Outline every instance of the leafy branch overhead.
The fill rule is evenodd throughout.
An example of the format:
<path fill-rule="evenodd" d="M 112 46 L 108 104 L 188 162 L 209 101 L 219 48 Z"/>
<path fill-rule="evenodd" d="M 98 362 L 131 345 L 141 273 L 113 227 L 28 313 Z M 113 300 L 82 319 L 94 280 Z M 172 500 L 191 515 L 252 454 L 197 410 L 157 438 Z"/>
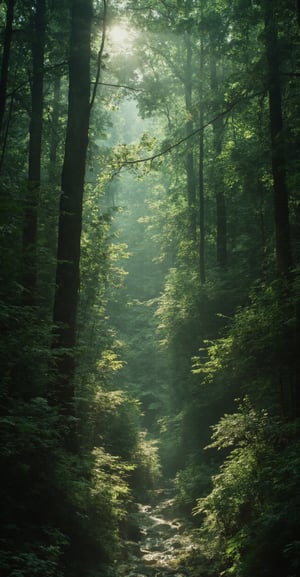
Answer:
<path fill-rule="evenodd" d="M 208 127 L 211 126 L 219 120 L 223 119 L 225 117 L 237 106 L 250 98 L 256 98 L 260 94 L 254 94 L 250 96 L 243 94 L 240 98 L 227 105 L 226 109 L 207 121 L 184 137 L 160 151 L 151 155 L 141 158 L 123 161 L 122 166 L 137 164 L 155 160 L 174 150 L 176 148 L 198 135 L 202 132 Z"/>

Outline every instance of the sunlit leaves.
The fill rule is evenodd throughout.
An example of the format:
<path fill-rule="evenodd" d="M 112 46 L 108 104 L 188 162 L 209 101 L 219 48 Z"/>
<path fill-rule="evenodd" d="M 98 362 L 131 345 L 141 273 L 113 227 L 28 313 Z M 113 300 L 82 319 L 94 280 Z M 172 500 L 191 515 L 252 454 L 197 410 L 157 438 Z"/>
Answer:
<path fill-rule="evenodd" d="M 193 357 L 193 366 L 192 370 L 194 374 L 198 374 L 203 376 L 203 383 L 212 383 L 217 372 L 223 370 L 227 367 L 228 359 L 230 355 L 233 340 L 231 336 L 225 338 L 221 338 L 214 342 L 208 341 L 204 341 L 205 348 L 201 348 L 199 357 Z"/>
<path fill-rule="evenodd" d="M 101 501 L 106 500 L 106 506 L 111 507 L 115 523 L 118 524 L 126 515 L 126 505 L 130 497 L 130 490 L 127 479 L 128 473 L 134 469 L 134 466 L 124 462 L 117 456 L 111 455 L 99 447 L 93 450 L 94 463 L 91 488 L 91 496 L 94 502 L 94 507 L 99 508 L 98 511 L 101 516 Z M 107 520 L 111 522 L 112 518 Z"/>
<path fill-rule="evenodd" d="M 270 416 L 264 410 L 256 411 L 247 399 L 239 407 L 239 411 L 233 414 L 225 415 L 214 429 L 212 446 L 220 449 L 229 448 L 230 452 L 221 466 L 218 474 L 213 477 L 213 489 L 207 496 L 199 499 L 193 513 L 202 515 L 204 520 L 201 532 L 202 538 L 210 540 L 210 555 L 213 555 L 222 574 L 248 576 L 252 574 L 263 575 L 258 563 L 263 561 L 270 571 L 279 563 L 284 567 L 290 567 L 297 562 L 297 553 L 291 554 L 289 560 L 286 554 L 286 548 L 293 539 L 297 514 L 291 512 L 291 501 L 295 485 L 299 481 L 300 469 L 299 453 L 296 457 L 298 443 L 296 431 L 299 425 L 292 426 Z M 269 540 L 272 536 L 277 541 L 277 548 L 270 557 L 269 551 L 271 546 Z M 282 533 L 278 532 L 278 528 L 283 522 L 285 529 Z"/>
<path fill-rule="evenodd" d="M 114 351 L 109 350 L 105 350 L 101 352 L 101 357 L 98 361 L 97 364 L 97 368 L 100 372 L 100 374 L 102 374 L 108 371 L 110 371 L 114 372 L 119 370 L 124 366 L 124 362 L 120 359 Z"/>
<path fill-rule="evenodd" d="M 146 432 L 142 431 L 139 435 L 139 440 L 136 451 L 134 455 L 134 460 L 136 467 L 136 471 L 133 478 L 134 480 L 135 489 L 140 498 L 144 499 L 148 489 L 154 489 L 162 478 L 161 464 L 160 463 L 158 440 L 149 438 Z"/>
<path fill-rule="evenodd" d="M 248 398 L 245 398 L 239 406 L 239 412 L 231 414 L 225 414 L 216 425 L 213 426 L 212 442 L 207 448 L 217 448 L 218 450 L 233 446 L 241 447 L 246 446 L 250 443 L 255 443 L 255 439 L 259 439 L 259 431 L 266 427 L 268 420 L 268 414 L 266 410 L 256 411 L 251 405 Z"/>
<path fill-rule="evenodd" d="M 216 386 L 221 386 L 232 389 L 237 396 L 241 391 L 251 394 L 251 398 L 262 399 L 268 399 L 269 404 L 272 398 L 274 403 L 279 403 L 280 387 L 277 376 L 276 367 L 280 363 L 284 376 L 288 371 L 288 360 L 289 354 L 285 347 L 285 339 L 292 337 L 285 320 L 291 315 L 291 301 L 281 299 L 280 287 L 275 285 L 252 291 L 250 304 L 238 310 L 228 328 L 227 335 L 212 342 L 206 341 L 205 347 L 201 348 L 199 356 L 193 358 L 193 372 L 201 377 L 201 383 Z"/>

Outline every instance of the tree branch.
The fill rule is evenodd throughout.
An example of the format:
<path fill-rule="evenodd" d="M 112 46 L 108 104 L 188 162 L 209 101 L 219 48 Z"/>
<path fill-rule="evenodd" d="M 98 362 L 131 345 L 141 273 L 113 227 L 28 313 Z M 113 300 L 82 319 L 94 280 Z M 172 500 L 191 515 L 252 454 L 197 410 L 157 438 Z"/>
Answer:
<path fill-rule="evenodd" d="M 21 83 L 10 91 L 7 95 L 7 97 L 15 97 L 18 92 L 23 88 L 28 85 L 32 82 L 32 78 L 29 74 L 29 78 Z M 43 76 L 45 76 L 50 72 L 53 70 L 65 67 L 68 65 L 68 61 L 63 61 L 59 63 L 57 63 L 48 67 L 45 67 L 43 71 Z"/>
<path fill-rule="evenodd" d="M 145 92 L 145 89 L 132 87 L 127 85 L 110 83 L 102 82 L 99 81 L 98 84 L 99 85 L 116 88 L 123 88 L 131 91 L 138 92 Z M 96 85 L 96 81 L 92 83 Z"/>
<path fill-rule="evenodd" d="M 237 100 L 233 101 L 225 110 L 221 112 L 217 115 L 209 120 L 186 136 L 176 142 L 165 149 L 151 156 L 125 162 L 121 163 L 120 168 L 125 167 L 123 166 L 133 165 L 146 162 L 148 161 L 152 161 L 170 152 L 174 149 L 193 137 L 203 131 L 210 125 L 227 115 L 234 107 L 242 101 L 246 97 L 242 97 Z M 253 97 L 258 95 L 256 93 Z"/>
<path fill-rule="evenodd" d="M 94 85 L 91 99 L 90 104 L 90 111 L 92 108 L 96 97 L 97 89 L 99 83 L 101 71 L 101 65 L 102 59 L 105 43 L 106 36 L 107 18 L 107 0 L 103 0 L 103 17 L 102 36 L 101 43 L 97 58 L 97 66 L 96 79 Z"/>

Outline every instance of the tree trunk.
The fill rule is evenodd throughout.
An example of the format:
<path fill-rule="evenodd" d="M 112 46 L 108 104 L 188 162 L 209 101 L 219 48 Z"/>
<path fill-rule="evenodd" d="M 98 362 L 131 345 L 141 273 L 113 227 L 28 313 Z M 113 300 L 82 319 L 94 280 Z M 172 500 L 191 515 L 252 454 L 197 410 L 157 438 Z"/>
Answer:
<path fill-rule="evenodd" d="M 273 0 L 265 0 L 264 8 L 265 12 L 265 42 L 268 70 L 269 105 L 270 119 L 270 127 L 273 185 L 273 195 L 275 230 L 275 239 L 277 268 L 279 274 L 288 277 L 292 262 L 290 239 L 289 212 L 288 193 L 286 181 L 286 165 L 284 145 L 283 125 L 281 95 L 278 39 L 277 28 L 275 18 Z"/>
<path fill-rule="evenodd" d="M 10 51 L 12 38 L 13 28 L 13 20 L 15 0 L 7 0 L 6 24 L 5 25 L 3 48 L 3 52 L 1 68 L 0 89 L 0 126 L 1 144 L 1 148 L 3 145 L 3 123 L 5 111 L 6 103 L 7 87 L 9 67 Z"/>
<path fill-rule="evenodd" d="M 223 123 L 223 119 L 220 117 L 213 122 L 213 137 L 214 159 L 214 164 L 213 183 L 215 192 L 216 208 L 216 221 L 217 237 L 216 241 L 217 247 L 217 263 L 221 269 L 225 269 L 227 265 L 227 226 L 226 203 L 224 189 L 224 183 L 223 168 L 221 164 L 220 156 L 222 151 Z M 210 66 L 211 76 L 210 80 L 212 94 L 213 98 L 217 93 L 218 89 L 218 84 L 216 58 L 214 47 L 211 46 L 211 55 Z M 211 38 L 211 44 L 213 41 Z"/>
<path fill-rule="evenodd" d="M 200 130 L 199 139 L 199 225 L 200 229 L 199 246 L 199 269 L 200 283 L 204 284 L 206 280 L 205 265 L 205 236 L 204 193 L 204 130 Z M 201 37 L 200 44 L 200 95 L 199 93 L 200 101 L 200 127 L 202 127 L 204 123 L 204 108 L 203 87 L 204 65 L 204 57 L 203 40 Z"/>
<path fill-rule="evenodd" d="M 23 293 L 23 302 L 27 305 L 35 305 L 36 275 L 36 254 L 40 182 L 41 162 L 42 133 L 43 113 L 43 83 L 44 61 L 45 34 L 46 24 L 46 7 L 45 0 L 38 0 L 36 3 L 36 9 L 32 29 L 32 72 L 31 95 L 31 116 L 29 134 L 28 181 L 25 203 L 24 225 L 23 232 L 23 271 L 22 282 L 24 290 Z"/>
<path fill-rule="evenodd" d="M 76 319 L 79 291 L 79 283 L 80 245 L 82 221 L 82 210 L 86 156 L 88 141 L 89 117 L 90 107 L 89 103 L 90 93 L 90 47 L 92 12 L 92 0 L 73 0 L 72 5 L 71 37 L 70 44 L 69 73 L 68 117 L 65 147 L 64 161 L 62 173 L 62 191 L 60 205 L 57 258 L 56 285 L 53 318 L 55 334 L 53 341 L 53 346 L 58 352 L 56 367 L 57 371 L 56 387 L 52 394 L 53 401 L 58 404 L 63 413 L 70 414 L 74 396 L 74 371 L 75 367 L 74 350 L 76 339 Z"/>
<path fill-rule="evenodd" d="M 191 143 L 188 143 L 188 145 L 186 160 L 187 186 L 189 221 L 190 235 L 192 240 L 196 241 L 196 187 L 195 180 L 194 157 Z M 186 60 L 185 81 L 184 85 L 185 91 L 185 104 L 188 117 L 186 128 L 187 135 L 191 134 L 193 130 L 192 109 L 192 47 L 191 38 L 188 32 L 185 33 L 186 55 Z"/>
<path fill-rule="evenodd" d="M 60 171 L 57 165 L 57 153 L 60 145 L 59 130 L 59 117 L 61 93 L 61 78 L 58 73 L 54 80 L 53 95 L 52 112 L 51 123 L 52 121 L 52 126 L 50 142 L 49 161 L 49 180 L 51 184 L 59 184 L 59 175 Z"/>
<path fill-rule="evenodd" d="M 298 27 L 300 27 L 300 0 L 296 0 L 296 15 L 297 19 Z"/>

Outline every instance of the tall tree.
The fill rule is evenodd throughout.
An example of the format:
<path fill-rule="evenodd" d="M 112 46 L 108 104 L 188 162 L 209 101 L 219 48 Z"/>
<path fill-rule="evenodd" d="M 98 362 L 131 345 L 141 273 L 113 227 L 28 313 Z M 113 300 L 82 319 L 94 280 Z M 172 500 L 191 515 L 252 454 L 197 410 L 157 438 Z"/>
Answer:
<path fill-rule="evenodd" d="M 199 137 L 199 181 L 198 185 L 199 189 L 199 229 L 200 227 L 199 236 L 199 272 L 201 284 L 204 284 L 206 279 L 205 264 L 205 215 L 204 213 L 205 209 L 204 178 L 204 130 L 200 130 Z M 203 88 L 204 78 L 204 45 L 203 36 L 200 39 L 200 67 L 199 71 L 200 77 L 200 87 L 199 91 L 200 111 L 199 119 L 200 121 L 200 127 L 202 127 L 204 123 L 204 92 Z"/>
<path fill-rule="evenodd" d="M 13 31 L 13 21 L 15 0 L 7 0 L 6 22 L 5 26 L 3 46 L 3 51 L 1 67 L 0 88 L 0 126 L 1 144 L 2 146 L 3 128 L 3 123 L 6 105 L 7 89 L 9 67 L 10 53 Z"/>
<path fill-rule="evenodd" d="M 90 79 L 91 29 L 93 10 L 92 0 L 73 0 L 71 6 L 71 30 L 69 64 L 68 118 L 62 175 L 57 256 L 56 288 L 53 317 L 55 328 L 53 346 L 61 351 L 57 361 L 57 381 L 54 396 L 55 400 L 60 406 L 63 412 L 69 412 L 74 396 L 74 384 L 73 380 L 75 367 L 74 350 L 76 339 L 76 319 L 79 291 L 80 244 L 82 223 L 82 211 L 86 158 L 88 139 L 90 108 Z"/>
<path fill-rule="evenodd" d="M 57 169 L 58 161 L 58 152 L 60 141 L 58 132 L 59 120 L 59 105 L 61 98 L 61 77 L 58 73 L 54 79 L 53 92 L 52 115 L 51 122 L 52 120 L 52 127 L 50 140 L 49 153 L 49 166 L 48 170 L 50 183 L 53 184 L 57 183 L 58 179 L 58 173 Z"/>
<path fill-rule="evenodd" d="M 300 0 L 296 0 L 296 13 L 298 26 L 300 27 Z"/>
<path fill-rule="evenodd" d="M 290 237 L 289 212 L 289 199 L 286 178 L 286 163 L 284 145 L 284 130 L 283 123 L 279 49 L 276 15 L 276 11 L 272 0 L 264 0 L 264 7 L 265 35 L 265 43 L 268 71 L 268 86 L 269 100 L 272 172 L 273 178 L 273 195 L 275 227 L 276 258 L 278 273 L 287 277 L 292 264 Z"/>
<path fill-rule="evenodd" d="M 36 275 L 37 275 L 36 266 L 37 233 L 38 225 L 38 210 L 41 174 L 42 130 L 43 118 L 43 93 L 44 59 L 46 20 L 46 5 L 45 0 L 38 0 L 35 4 L 32 25 L 32 68 L 31 91 L 31 114 L 29 136 L 28 179 L 28 184 L 26 193 L 23 238 L 23 273 L 22 277 L 23 285 L 23 302 L 30 305 L 35 303 Z"/>
<path fill-rule="evenodd" d="M 184 84 L 185 104 L 187 116 L 186 129 L 187 135 L 191 134 L 193 130 L 192 105 L 193 77 L 192 64 L 193 48 L 192 39 L 189 31 L 185 31 L 184 36 L 184 42 L 186 50 L 186 60 L 184 74 Z M 196 239 L 196 187 L 195 180 L 194 157 L 192 145 L 190 142 L 187 149 L 186 158 L 187 190 L 187 194 L 189 215 L 189 223 L 191 239 L 195 241 Z"/>
<path fill-rule="evenodd" d="M 224 186 L 224 177 L 221 157 L 222 149 L 222 143 L 224 128 L 223 118 L 220 115 L 213 123 L 213 138 L 214 158 L 213 181 L 215 191 L 216 209 L 216 223 L 217 263 L 223 270 L 227 265 L 227 225 L 226 206 Z M 210 81 L 213 101 L 216 101 L 219 88 L 219 82 L 217 64 L 217 51 L 215 35 L 215 29 L 210 35 L 210 45 L 211 49 L 210 58 Z"/>

